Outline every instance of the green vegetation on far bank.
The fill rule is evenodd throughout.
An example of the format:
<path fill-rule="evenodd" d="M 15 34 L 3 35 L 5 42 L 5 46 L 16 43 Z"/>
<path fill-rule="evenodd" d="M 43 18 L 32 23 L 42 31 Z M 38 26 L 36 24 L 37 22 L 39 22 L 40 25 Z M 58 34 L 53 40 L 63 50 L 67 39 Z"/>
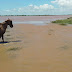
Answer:
<path fill-rule="evenodd" d="M 54 15 L 0 15 L 1 16 L 56 16 Z"/>
<path fill-rule="evenodd" d="M 53 22 L 51 23 L 56 23 L 62 25 L 72 24 L 72 17 L 62 20 L 51 21 Z"/>

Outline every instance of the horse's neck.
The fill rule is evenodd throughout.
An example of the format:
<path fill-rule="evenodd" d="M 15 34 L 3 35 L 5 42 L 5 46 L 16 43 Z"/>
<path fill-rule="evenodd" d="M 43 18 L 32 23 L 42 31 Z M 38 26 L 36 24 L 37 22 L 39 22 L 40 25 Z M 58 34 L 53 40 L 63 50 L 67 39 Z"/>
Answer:
<path fill-rule="evenodd" d="M 7 23 L 5 22 L 3 22 L 2 25 L 5 30 L 7 27 Z"/>

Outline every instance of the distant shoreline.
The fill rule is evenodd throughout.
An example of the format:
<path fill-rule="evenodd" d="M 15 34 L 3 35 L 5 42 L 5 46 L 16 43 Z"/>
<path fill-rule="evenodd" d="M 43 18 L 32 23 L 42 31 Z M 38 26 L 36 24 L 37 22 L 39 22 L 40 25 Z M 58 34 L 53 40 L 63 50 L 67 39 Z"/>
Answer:
<path fill-rule="evenodd" d="M 0 15 L 1 16 L 64 16 L 62 15 Z"/>

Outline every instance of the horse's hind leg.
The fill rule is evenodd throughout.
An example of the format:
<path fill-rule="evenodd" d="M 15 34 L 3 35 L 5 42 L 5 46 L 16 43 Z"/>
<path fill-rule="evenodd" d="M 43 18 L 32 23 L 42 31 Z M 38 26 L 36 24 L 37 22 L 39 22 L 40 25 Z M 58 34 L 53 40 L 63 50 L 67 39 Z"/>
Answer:
<path fill-rule="evenodd" d="M 4 43 L 4 38 L 2 34 L 2 39 Z"/>

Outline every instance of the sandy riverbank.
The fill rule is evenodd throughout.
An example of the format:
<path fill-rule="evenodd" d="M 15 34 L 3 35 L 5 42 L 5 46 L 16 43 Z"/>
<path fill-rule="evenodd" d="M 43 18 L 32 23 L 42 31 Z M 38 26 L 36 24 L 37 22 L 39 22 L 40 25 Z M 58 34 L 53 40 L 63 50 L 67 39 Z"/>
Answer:
<path fill-rule="evenodd" d="M 5 41 L 7 41 L 7 43 L 0 43 L 0 72 L 72 72 L 72 26 L 63 26 L 55 24 L 50 24 L 43 26 L 37 26 L 29 24 L 16 24 L 13 29 L 8 28 L 8 29 L 5 35 Z"/>

